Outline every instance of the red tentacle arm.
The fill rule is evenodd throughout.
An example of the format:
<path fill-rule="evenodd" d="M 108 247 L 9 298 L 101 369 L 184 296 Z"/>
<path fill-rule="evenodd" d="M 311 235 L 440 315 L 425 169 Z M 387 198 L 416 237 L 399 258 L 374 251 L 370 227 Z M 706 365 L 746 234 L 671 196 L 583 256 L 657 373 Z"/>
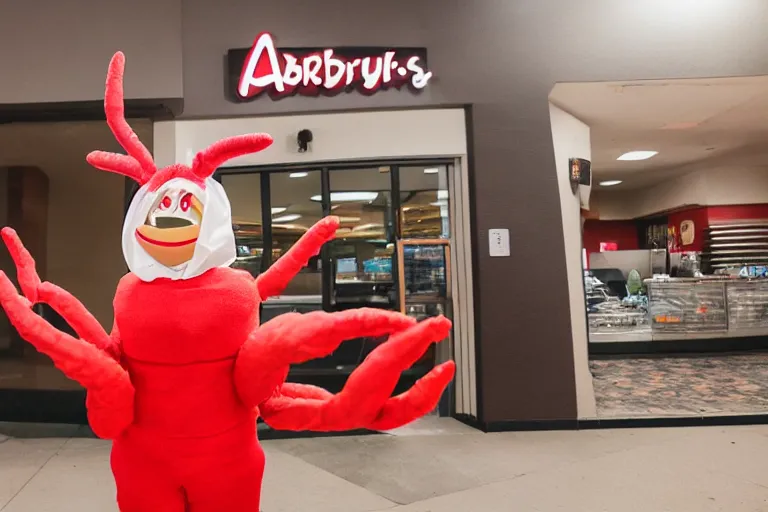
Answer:
<path fill-rule="evenodd" d="M 330 216 L 322 219 L 309 229 L 294 246 L 290 249 L 265 272 L 259 275 L 256 281 L 261 300 L 278 295 L 284 290 L 291 280 L 302 268 L 306 266 L 310 259 L 318 254 L 325 243 L 333 239 L 340 223 L 339 217 Z"/>
<path fill-rule="evenodd" d="M 395 397 L 391 396 L 402 372 L 412 366 L 423 354 L 431 343 L 442 341 L 450 333 L 451 323 L 442 317 L 427 320 L 395 334 L 385 343 L 376 348 L 351 375 L 342 391 L 335 396 L 317 388 L 298 384 L 282 384 L 275 393 L 261 404 L 260 411 L 265 421 L 274 428 L 288 430 L 338 431 L 359 428 L 387 430 L 404 425 L 428 413 L 435 408 L 444 390 L 453 379 L 456 365 L 450 361 L 436 367 L 404 393 Z M 339 319 L 339 324 L 343 325 L 348 319 Z"/>
<path fill-rule="evenodd" d="M 22 243 L 14 229 L 6 228 L 1 229 L 0 234 L 8 249 L 17 269 L 17 278 L 23 293 L 30 306 L 36 303 L 45 303 L 51 306 L 75 331 L 80 339 L 86 340 L 117 359 L 119 355 L 119 345 L 114 342 L 91 313 L 87 310 L 83 304 L 68 292 L 49 282 L 42 282 L 37 273 L 34 259 Z"/>
<path fill-rule="evenodd" d="M 290 366 L 330 355 L 343 341 L 363 336 L 381 336 L 402 331 L 414 325 L 414 320 L 398 313 L 372 309 L 358 309 L 332 314 L 319 311 L 306 314 L 290 313 L 281 315 L 254 330 L 240 351 L 235 366 L 235 386 L 242 400 L 250 406 L 255 407 L 271 396 L 285 382 Z"/>
<path fill-rule="evenodd" d="M 132 157 L 120 154 L 101 151 L 93 151 L 86 156 L 87 163 L 98 169 L 122 175 L 128 177 L 141 184 L 145 182 L 146 178 L 143 170 L 139 162 Z"/>
<path fill-rule="evenodd" d="M 124 91 L 123 82 L 125 66 L 125 55 L 121 52 L 117 52 L 110 61 L 105 88 L 105 111 L 107 123 L 117 140 L 127 153 L 138 162 L 149 178 L 156 170 L 152 155 L 125 120 Z"/>
<path fill-rule="evenodd" d="M 78 382 L 89 391 L 87 402 L 91 426 L 96 434 L 105 438 L 115 438 L 133 421 L 133 408 L 134 390 L 128 374 L 116 360 L 119 355 L 119 343 L 110 338 L 94 318 L 77 299 L 52 283 L 40 283 L 40 279 L 35 270 L 34 261 L 13 230 L 6 228 L 1 233 L 17 266 L 18 277 L 24 296 L 20 295 L 5 273 L 0 272 L 0 302 L 12 324 L 23 338 L 32 344 L 39 351 L 49 356 L 57 367 L 68 377 Z M 47 302 L 71 325 L 81 339 L 75 338 L 56 329 L 30 308 L 36 302 Z"/>
<path fill-rule="evenodd" d="M 157 169 L 152 156 L 148 149 L 144 146 L 125 119 L 124 92 L 123 81 L 125 65 L 125 55 L 121 52 L 117 52 L 110 61 L 106 83 L 104 104 L 107 123 L 118 142 L 128 154 L 128 156 L 119 154 L 100 151 L 92 152 L 87 156 L 87 160 L 90 164 L 99 169 L 124 175 L 136 181 L 142 186 L 149 181 Z"/>
<path fill-rule="evenodd" d="M 262 151 L 271 145 L 273 140 L 270 135 L 263 133 L 250 134 L 226 138 L 213 144 L 205 150 L 198 153 L 194 159 L 192 166 L 193 172 L 199 177 L 204 179 L 210 176 L 224 163 L 232 159 L 242 156 Z"/>

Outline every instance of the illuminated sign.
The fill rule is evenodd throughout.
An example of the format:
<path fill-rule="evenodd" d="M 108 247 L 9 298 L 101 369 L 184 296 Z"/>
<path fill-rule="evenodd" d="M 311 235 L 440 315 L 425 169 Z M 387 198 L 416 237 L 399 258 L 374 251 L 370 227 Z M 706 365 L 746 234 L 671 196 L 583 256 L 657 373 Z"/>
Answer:
<path fill-rule="evenodd" d="M 279 49 L 275 46 L 273 37 L 267 33 L 261 33 L 249 50 L 230 50 L 228 56 L 230 91 L 233 100 L 241 102 L 254 99 L 266 93 L 273 99 L 299 94 L 304 96 L 335 95 L 340 93 L 357 91 L 368 95 L 391 88 L 400 89 L 406 86 L 417 92 L 425 88 L 432 77 L 432 73 L 426 69 L 426 51 L 422 48 L 330 48 Z"/>

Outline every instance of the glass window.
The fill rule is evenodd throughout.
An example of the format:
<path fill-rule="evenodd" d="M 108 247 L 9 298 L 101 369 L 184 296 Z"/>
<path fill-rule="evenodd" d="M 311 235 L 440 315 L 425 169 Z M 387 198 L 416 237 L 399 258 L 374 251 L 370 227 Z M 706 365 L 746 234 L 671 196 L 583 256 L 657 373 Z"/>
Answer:
<path fill-rule="evenodd" d="M 399 172 L 400 187 L 401 231 L 403 239 L 433 238 L 450 238 L 448 175 L 448 166 L 434 166 L 400 167 Z"/>
<path fill-rule="evenodd" d="M 237 252 L 237 259 L 231 267 L 245 269 L 255 276 L 259 274 L 262 268 L 263 244 L 261 185 L 261 175 L 255 172 L 243 174 L 226 174 L 222 176 L 221 182 L 230 201 L 231 205 Z"/>
<path fill-rule="evenodd" d="M 286 252 L 313 225 L 323 217 L 321 171 L 320 170 L 307 171 L 279 172 L 270 174 L 270 203 L 272 215 L 272 262 L 279 260 Z M 322 271 L 320 255 L 310 259 L 309 264 L 291 282 L 283 293 L 284 296 L 322 296 Z"/>
<path fill-rule="evenodd" d="M 341 226 L 332 247 L 334 286 L 332 301 L 336 304 L 360 305 L 393 304 L 396 299 L 394 292 L 392 264 L 395 236 L 392 215 L 391 176 L 390 167 L 330 171 L 330 212 L 340 218 Z"/>

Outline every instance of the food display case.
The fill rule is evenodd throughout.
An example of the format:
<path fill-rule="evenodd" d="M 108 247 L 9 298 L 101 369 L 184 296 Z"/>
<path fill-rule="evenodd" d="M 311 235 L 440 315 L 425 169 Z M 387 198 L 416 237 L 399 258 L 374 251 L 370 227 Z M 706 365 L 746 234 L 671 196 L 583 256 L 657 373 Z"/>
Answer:
<path fill-rule="evenodd" d="M 644 280 L 647 297 L 647 306 L 628 307 L 627 298 L 619 299 L 598 288 L 591 290 L 592 296 L 601 292 L 605 296 L 590 307 L 590 290 L 587 294 L 590 342 L 654 341 L 742 337 L 768 335 L 768 278 L 753 279 L 724 276 L 706 276 L 694 278 L 657 278 Z"/>
<path fill-rule="evenodd" d="M 623 292 L 617 284 L 624 281 L 611 281 L 611 272 L 601 272 L 602 280 L 588 270 L 585 274 L 585 285 L 590 341 L 643 339 L 650 337 L 650 327 L 647 312 L 647 298 L 643 296 L 631 296 L 626 293 L 626 285 L 622 284 Z"/>
<path fill-rule="evenodd" d="M 764 334 L 768 332 L 768 279 L 757 279 L 755 280 L 741 280 L 729 282 L 726 287 L 728 308 L 728 322 L 729 330 L 746 333 Z"/>
<path fill-rule="evenodd" d="M 650 279 L 645 282 L 649 298 L 649 316 L 654 337 L 670 336 L 677 339 L 683 336 L 709 336 L 716 333 L 725 333 L 728 329 L 728 319 L 726 289 L 726 280 L 716 278 L 690 278 Z"/>

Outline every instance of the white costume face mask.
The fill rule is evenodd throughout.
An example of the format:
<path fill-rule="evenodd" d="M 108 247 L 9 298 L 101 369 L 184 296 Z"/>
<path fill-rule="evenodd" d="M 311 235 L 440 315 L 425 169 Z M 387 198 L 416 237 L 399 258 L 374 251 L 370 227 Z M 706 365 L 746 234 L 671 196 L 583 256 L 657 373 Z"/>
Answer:
<path fill-rule="evenodd" d="M 123 226 L 122 243 L 123 253 L 130 271 L 144 281 L 152 281 L 158 278 L 187 279 L 199 276 L 212 268 L 229 266 L 236 260 L 236 248 L 231 217 L 231 206 L 222 186 L 212 178 L 205 179 L 205 189 L 185 178 L 175 178 L 165 183 L 156 191 L 150 191 L 147 185 L 142 186 L 133 198 Z"/>

